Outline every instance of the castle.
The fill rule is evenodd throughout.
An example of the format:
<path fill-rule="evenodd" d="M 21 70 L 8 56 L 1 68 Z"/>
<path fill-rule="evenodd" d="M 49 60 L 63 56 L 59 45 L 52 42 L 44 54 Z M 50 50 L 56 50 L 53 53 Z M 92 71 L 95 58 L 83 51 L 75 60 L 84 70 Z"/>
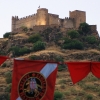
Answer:
<path fill-rule="evenodd" d="M 81 23 L 86 22 L 86 12 L 84 11 L 74 10 L 76 11 L 69 11 L 69 17 L 65 17 L 64 19 L 59 18 L 59 15 L 48 13 L 48 9 L 44 8 L 39 8 L 38 10 L 37 8 L 37 13 L 32 15 L 27 16 L 19 19 L 18 16 L 12 16 L 12 31 L 18 30 L 20 27 L 24 26 L 28 28 L 36 29 L 36 28 L 38 29 L 42 27 L 51 26 L 60 26 L 67 29 L 69 28 L 74 29 L 78 29 L 78 28 L 80 24 Z M 91 28 L 93 32 L 97 32 L 96 29 L 96 25 L 90 25 Z"/>

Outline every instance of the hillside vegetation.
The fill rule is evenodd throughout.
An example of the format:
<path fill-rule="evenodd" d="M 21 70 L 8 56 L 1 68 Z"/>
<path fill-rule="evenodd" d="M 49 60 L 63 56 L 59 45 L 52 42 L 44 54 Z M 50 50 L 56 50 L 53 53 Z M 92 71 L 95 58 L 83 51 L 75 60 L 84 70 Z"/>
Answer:
<path fill-rule="evenodd" d="M 57 80 L 56 81 L 55 89 L 54 100 L 99 100 L 100 98 L 100 80 L 95 77 L 90 73 L 87 77 L 78 83 L 74 85 L 72 83 L 69 72 L 67 66 L 65 66 L 64 62 L 67 61 L 100 61 L 100 39 L 97 35 L 93 35 L 92 32 L 87 23 L 81 23 L 79 29 L 76 30 L 72 29 L 68 30 L 60 28 L 61 27 L 57 28 L 56 27 L 52 28 L 50 27 L 42 31 L 36 32 L 32 29 L 28 29 L 27 27 L 21 28 L 23 29 L 17 32 L 9 32 L 4 34 L 4 38 L 0 40 L 0 55 L 7 55 L 11 57 L 11 59 L 6 61 L 0 68 L 0 100 L 10 100 L 9 97 L 11 89 L 11 83 L 12 77 L 11 79 L 13 67 L 13 58 L 18 57 L 34 60 L 46 60 L 62 62 L 63 63 L 58 66 Z"/>

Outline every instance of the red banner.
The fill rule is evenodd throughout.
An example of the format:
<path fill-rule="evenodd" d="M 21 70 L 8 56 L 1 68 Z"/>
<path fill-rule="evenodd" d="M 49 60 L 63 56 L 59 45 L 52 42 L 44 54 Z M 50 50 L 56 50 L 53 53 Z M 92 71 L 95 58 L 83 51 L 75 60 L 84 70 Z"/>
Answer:
<path fill-rule="evenodd" d="M 5 56 L 0 56 L 0 65 L 5 61 L 9 58 Z"/>
<path fill-rule="evenodd" d="M 88 74 L 91 70 L 91 63 L 89 62 L 66 62 L 66 65 L 68 65 L 68 69 L 70 73 L 71 78 L 73 82 L 73 84 L 77 83 L 78 82 L 87 76 Z"/>
<path fill-rule="evenodd" d="M 96 76 L 98 78 L 100 78 L 100 62 L 91 62 L 91 71 L 95 77 Z"/>
<path fill-rule="evenodd" d="M 14 60 L 14 65 L 13 74 L 12 83 L 11 100 L 53 100 L 55 84 L 57 71 L 57 63 L 42 61 L 38 61 L 22 60 Z"/>

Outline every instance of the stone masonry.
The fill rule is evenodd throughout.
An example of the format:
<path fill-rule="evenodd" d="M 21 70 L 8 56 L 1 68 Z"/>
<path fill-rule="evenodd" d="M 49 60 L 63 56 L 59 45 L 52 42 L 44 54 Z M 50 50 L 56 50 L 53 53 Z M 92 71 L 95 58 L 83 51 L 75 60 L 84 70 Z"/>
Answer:
<path fill-rule="evenodd" d="M 78 28 L 80 24 L 81 23 L 86 22 L 86 12 L 84 11 L 74 10 L 76 11 L 69 11 L 69 17 L 65 17 L 64 19 L 59 18 L 59 15 L 48 13 L 48 9 L 44 8 L 39 8 L 38 10 L 37 8 L 37 13 L 32 15 L 27 16 L 22 18 L 18 18 L 18 16 L 12 16 L 12 31 L 15 31 L 24 26 L 24 27 L 31 28 L 33 29 L 37 27 L 39 28 L 39 27 L 54 26 L 60 26 L 64 28 L 71 29 L 69 28 L 74 29 L 78 29 Z M 96 25 L 91 25 L 92 26 L 90 26 L 92 30 L 96 32 Z"/>

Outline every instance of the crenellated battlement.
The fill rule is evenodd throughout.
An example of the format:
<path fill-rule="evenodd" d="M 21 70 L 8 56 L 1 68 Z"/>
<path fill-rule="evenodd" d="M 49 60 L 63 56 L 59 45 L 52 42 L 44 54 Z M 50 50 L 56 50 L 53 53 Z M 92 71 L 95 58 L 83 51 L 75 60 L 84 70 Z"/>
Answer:
<path fill-rule="evenodd" d="M 64 21 L 65 20 L 74 20 L 74 18 L 69 17 L 65 17 Z"/>
<path fill-rule="evenodd" d="M 36 14 L 34 14 L 20 18 L 17 19 L 18 20 L 25 20 L 29 18 L 36 17 Z M 16 20 L 16 16 L 15 18 Z M 18 16 L 17 15 L 17 17 L 18 17 Z"/>
<path fill-rule="evenodd" d="M 58 15 L 49 13 L 48 12 L 49 16 L 55 17 L 55 18 L 60 16 Z"/>
<path fill-rule="evenodd" d="M 12 20 L 19 20 L 18 16 L 12 16 Z"/>

